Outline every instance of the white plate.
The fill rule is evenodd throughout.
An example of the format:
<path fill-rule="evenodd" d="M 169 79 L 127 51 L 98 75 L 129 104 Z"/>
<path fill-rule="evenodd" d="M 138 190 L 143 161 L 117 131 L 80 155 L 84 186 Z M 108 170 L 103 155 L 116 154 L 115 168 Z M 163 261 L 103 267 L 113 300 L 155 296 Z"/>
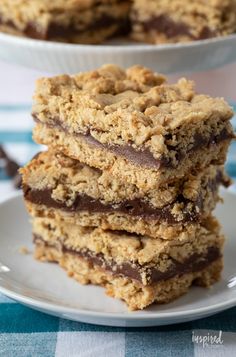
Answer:
<path fill-rule="evenodd" d="M 225 252 L 225 267 L 222 280 L 210 289 L 193 287 L 188 294 L 169 304 L 163 305 L 154 305 L 143 311 L 128 312 L 124 303 L 106 296 L 103 288 L 92 286 L 83 286 L 72 279 L 68 278 L 65 272 L 56 264 L 39 262 L 34 260 L 32 254 L 25 255 L 19 254 L 19 247 L 26 246 L 32 250 L 29 219 L 25 211 L 23 204 L 22 196 L 13 197 L 0 205 L 0 281 L 0 292 L 30 307 L 50 314 L 73 320 L 97 324 L 115 326 L 149 326 L 170 324 L 193 320 L 210 315 L 236 305 L 236 241 L 235 237 L 236 227 L 235 215 L 236 201 L 236 195 L 229 193 L 225 193 L 225 206 L 219 206 L 217 214 L 224 226 L 224 230 L 228 237 Z"/>
<path fill-rule="evenodd" d="M 52 73 L 74 73 L 87 70 L 94 69 L 106 63 L 112 63 L 126 67 L 136 64 L 141 64 L 163 73 L 191 72 L 211 69 L 219 67 L 236 60 L 236 34 L 224 37 L 198 41 L 182 44 L 150 45 L 116 41 L 111 41 L 104 45 L 80 45 L 41 41 L 14 36 L 0 33 L 0 59 L 17 64 Z"/>

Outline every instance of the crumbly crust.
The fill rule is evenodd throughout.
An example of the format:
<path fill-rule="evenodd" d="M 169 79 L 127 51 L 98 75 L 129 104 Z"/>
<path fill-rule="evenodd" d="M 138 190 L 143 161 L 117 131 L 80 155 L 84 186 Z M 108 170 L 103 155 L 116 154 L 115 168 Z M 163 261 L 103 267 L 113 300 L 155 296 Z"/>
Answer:
<path fill-rule="evenodd" d="M 225 1 L 215 0 L 208 1 L 202 0 L 198 1 L 178 0 L 174 0 L 170 1 L 166 0 L 149 0 L 147 5 L 146 1 L 142 0 L 135 0 L 131 11 L 132 33 L 132 38 L 136 40 L 153 43 L 182 42 L 195 40 L 214 37 L 230 34 L 236 31 L 236 0 L 223 0 Z"/>
<path fill-rule="evenodd" d="M 41 190 L 48 189 L 52 190 L 52 198 L 59 202 L 64 202 L 68 208 L 75 202 L 77 194 L 83 195 L 85 194 L 101 202 L 106 205 L 111 204 L 118 204 L 123 201 L 130 200 L 139 199 L 155 208 L 160 208 L 172 203 L 177 203 L 172 212 L 180 213 L 182 206 L 176 202 L 180 194 L 184 200 L 189 200 L 189 206 L 186 208 L 190 211 L 194 205 L 198 204 L 197 200 L 201 199 L 201 204 L 206 212 L 214 208 L 214 204 L 217 200 L 217 186 L 222 183 L 228 184 L 230 181 L 226 175 L 222 166 L 210 166 L 204 170 L 199 172 L 195 175 L 190 174 L 181 180 L 151 190 L 145 193 L 136 186 L 128 183 L 125 185 L 116 177 L 111 176 L 107 171 L 101 171 L 93 168 L 53 150 L 49 150 L 38 155 L 21 170 L 23 180 L 23 184 L 35 190 Z M 217 183 L 217 176 L 219 181 Z"/>
<path fill-rule="evenodd" d="M 88 133 L 101 144 L 116 145 L 122 146 L 127 145 L 139 150 L 148 149 L 156 159 L 160 158 L 163 154 L 167 156 L 174 155 L 174 148 L 186 150 L 191 148 L 196 134 L 206 137 L 212 133 L 216 134 L 224 128 L 233 114 L 232 110 L 222 98 L 212 98 L 208 96 L 196 94 L 193 87 L 193 83 L 183 78 L 173 85 L 166 84 L 163 76 L 141 66 L 134 66 L 125 70 L 114 65 L 106 65 L 96 70 L 71 76 L 64 75 L 51 78 L 43 78 L 38 80 L 34 98 L 33 115 L 42 123 L 57 127 L 60 125 L 71 135 L 80 133 L 84 134 Z M 233 130 L 228 127 L 229 133 Z"/>
<path fill-rule="evenodd" d="M 54 247 L 48 247 L 42 243 L 36 245 L 35 252 L 35 258 L 44 261 L 49 261 L 58 262 L 67 272 L 69 276 L 74 278 L 82 284 L 88 284 L 90 283 L 103 286 L 106 288 L 107 295 L 116 298 L 124 300 L 128 306 L 129 310 L 136 310 L 143 309 L 154 302 L 159 303 L 167 303 L 186 293 L 191 285 L 193 284 L 205 287 L 209 287 L 220 279 L 221 272 L 223 267 L 223 263 L 221 258 L 211 264 L 206 268 L 198 272 L 185 274 L 163 281 L 157 283 L 150 286 L 145 286 L 136 281 L 122 277 L 115 277 L 111 274 L 95 266 L 83 259 L 80 259 L 72 254 L 67 253 L 63 254 L 61 251 Z"/>
<path fill-rule="evenodd" d="M 114 261 L 116 265 L 121 265 L 125 263 L 135 264 L 139 264 L 142 274 L 142 283 L 148 286 L 147 273 L 147 269 L 152 268 L 158 268 L 159 271 L 165 272 L 173 267 L 176 262 L 183 263 L 195 254 L 206 255 L 207 251 L 210 247 L 218 248 L 221 252 L 225 238 L 219 232 L 219 225 L 215 219 L 209 217 L 208 221 L 192 230 L 187 229 L 171 240 L 155 239 L 145 236 L 140 236 L 122 231 L 117 232 L 109 231 L 104 231 L 100 228 L 84 227 L 77 225 L 72 225 L 62 221 L 57 221 L 53 219 L 37 218 L 33 218 L 33 233 L 37 236 L 41 237 L 48 245 L 55 246 L 63 251 L 63 248 L 77 252 L 82 252 L 88 250 L 95 255 L 101 254 L 107 262 Z"/>
<path fill-rule="evenodd" d="M 64 41 L 80 43 L 98 43 L 103 41 L 111 36 L 116 34 L 117 30 L 124 26 L 126 19 L 128 22 L 128 14 L 130 6 L 130 1 L 106 0 L 90 0 L 86 1 L 82 0 L 60 1 L 55 0 L 49 1 L 45 0 L 41 1 L 33 0 L 34 1 L 14 0 L 2 0 L 0 12 L 1 31 L 8 32 L 18 35 L 25 35 L 31 37 L 48 40 Z M 113 22 L 106 23 L 108 18 L 112 18 Z M 104 25 L 100 22 L 104 19 Z M 97 23 L 98 28 L 95 29 Z M 63 34 L 63 27 L 65 30 Z"/>
<path fill-rule="evenodd" d="M 137 165 L 124 157 L 106 149 L 97 146 L 90 143 L 82 137 L 77 137 L 74 135 L 70 135 L 57 128 L 51 128 L 46 125 L 41 124 L 37 124 L 33 131 L 34 140 L 39 144 L 47 145 L 56 151 L 64 153 L 64 155 L 75 159 L 106 172 L 106 174 L 115 177 L 119 177 L 122 183 L 136 185 L 138 189 L 145 193 L 174 181 L 177 179 L 182 178 L 190 173 L 194 175 L 198 172 L 204 169 L 210 165 L 223 165 L 225 161 L 230 140 L 224 140 L 217 144 L 214 143 L 208 147 L 204 145 L 198 150 L 191 153 L 182 159 L 179 163 L 177 167 L 169 167 L 161 169 Z"/>

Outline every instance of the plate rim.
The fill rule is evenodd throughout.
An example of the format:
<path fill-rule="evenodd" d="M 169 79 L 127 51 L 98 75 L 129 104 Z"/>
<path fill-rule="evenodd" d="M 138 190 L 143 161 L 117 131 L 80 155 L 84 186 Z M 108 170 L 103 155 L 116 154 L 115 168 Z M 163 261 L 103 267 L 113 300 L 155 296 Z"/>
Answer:
<path fill-rule="evenodd" d="M 210 315 L 230 308 L 236 305 L 236 296 L 228 300 L 217 303 L 210 306 L 206 306 L 195 309 L 191 309 L 183 311 L 171 312 L 151 312 L 143 310 L 137 311 L 117 312 L 107 312 L 87 310 L 79 308 L 74 308 L 55 304 L 57 303 L 47 302 L 18 293 L 6 288 L 1 285 L 1 278 L 0 281 L 0 293 L 2 293 L 8 297 L 16 301 L 27 305 L 37 309 L 43 309 L 49 313 L 52 312 L 62 315 L 74 315 L 79 316 L 110 319 L 131 321 L 138 320 L 165 320 L 170 319 L 173 321 L 178 320 L 178 318 L 185 318 L 191 316 L 191 320 L 199 318 L 202 316 Z M 11 195 L 0 202 L 0 210 L 5 204 L 9 204 L 12 201 L 22 198 L 23 194 L 21 192 L 11 193 Z M 221 190 L 227 195 L 236 197 L 236 193 L 228 189 Z"/>
<path fill-rule="evenodd" d="M 72 50 L 81 51 L 97 52 L 97 50 L 101 50 L 103 52 L 118 51 L 118 52 L 122 51 L 128 53 L 143 51 L 141 52 L 147 52 L 151 51 L 158 52 L 169 50 L 189 49 L 198 47 L 202 46 L 206 46 L 234 41 L 236 41 L 236 33 L 228 35 L 210 38 L 211 39 L 206 39 L 182 43 L 178 43 L 154 44 L 137 43 L 130 41 L 131 47 L 128 40 L 126 45 L 120 44 L 74 44 L 61 42 L 41 40 L 24 37 L 19 36 L 2 32 L 0 32 L 0 44 L 2 40 L 6 43 L 11 44 L 23 45 L 26 47 L 37 47 L 38 49 L 51 50 L 64 50 L 68 51 Z"/>

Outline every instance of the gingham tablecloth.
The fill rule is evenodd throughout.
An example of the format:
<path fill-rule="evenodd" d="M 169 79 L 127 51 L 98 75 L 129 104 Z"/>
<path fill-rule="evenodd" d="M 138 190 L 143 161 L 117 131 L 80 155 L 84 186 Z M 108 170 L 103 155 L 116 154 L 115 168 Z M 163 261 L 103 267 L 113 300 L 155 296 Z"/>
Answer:
<path fill-rule="evenodd" d="M 236 355 L 236 307 L 211 317 L 192 322 L 169 326 L 146 328 L 115 328 L 98 326 L 64 320 L 35 311 L 13 301 L 0 294 L 0 357 L 12 357 L 49 357 L 53 356 L 62 357 L 66 356 L 73 357 L 77 356 L 106 357 L 132 357 L 145 356 L 149 357 L 174 356 L 190 357 L 195 356 L 216 356 L 232 357 Z M 0 141 L 11 155 L 22 164 L 29 160 L 39 149 L 32 141 L 31 136 L 32 121 L 30 117 L 30 104 L 0 105 Z M 0 200 L 4 199 L 14 191 L 11 181 L 1 173 L 0 178 Z M 236 176 L 236 143 L 233 143 L 230 151 L 227 164 L 227 169 L 230 174 Z M 209 337 L 218 338 L 218 343 L 209 344 Z"/>

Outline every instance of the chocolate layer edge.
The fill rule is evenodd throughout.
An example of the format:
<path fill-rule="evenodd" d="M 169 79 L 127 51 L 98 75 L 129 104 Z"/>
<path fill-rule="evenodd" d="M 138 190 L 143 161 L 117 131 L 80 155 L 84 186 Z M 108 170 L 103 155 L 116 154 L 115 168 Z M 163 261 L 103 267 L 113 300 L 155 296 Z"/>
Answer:
<path fill-rule="evenodd" d="M 180 263 L 172 258 L 173 262 L 171 268 L 164 272 L 161 271 L 155 268 L 150 268 L 144 265 L 142 266 L 136 263 L 130 262 L 126 262 L 119 265 L 114 262 L 116 261 L 106 261 L 102 254 L 95 254 L 89 250 L 77 251 L 69 249 L 60 243 L 62 252 L 72 254 L 79 258 L 84 259 L 90 263 L 116 276 L 120 276 L 132 279 L 142 283 L 144 282 L 142 277 L 143 273 L 146 275 L 145 280 L 148 283 L 145 285 L 151 285 L 161 281 L 170 279 L 176 276 L 180 276 L 188 273 L 201 271 L 213 262 L 222 257 L 220 249 L 213 246 L 208 248 L 206 255 L 195 254 L 191 255 L 184 263 Z M 42 245 L 57 249 L 56 247 L 47 243 L 41 236 L 34 234 L 33 239 L 35 244 Z"/>
<path fill-rule="evenodd" d="M 112 152 L 116 155 L 123 157 L 131 162 L 136 165 L 147 168 L 162 169 L 171 168 L 171 169 L 175 168 L 184 157 L 193 152 L 195 152 L 203 147 L 209 147 L 218 144 L 223 141 L 228 140 L 235 138 L 234 134 L 227 131 L 224 127 L 221 132 L 217 134 L 212 133 L 209 137 L 203 137 L 199 134 L 196 134 L 191 148 L 184 153 L 169 146 L 170 151 L 174 150 L 176 163 L 173 163 L 170 157 L 164 156 L 164 155 L 157 159 L 153 155 L 151 151 L 147 148 L 141 148 L 138 150 L 133 148 L 132 145 L 112 145 L 104 144 L 100 142 L 92 136 L 89 129 L 86 133 L 76 133 L 72 136 L 80 138 L 86 141 L 89 145 Z M 33 113 L 32 114 L 35 122 L 40 124 L 45 125 L 49 128 L 57 128 L 62 131 L 68 133 L 68 129 L 63 125 L 61 121 L 57 118 L 52 119 L 53 124 L 43 123 L 38 119 L 37 114 Z"/>

